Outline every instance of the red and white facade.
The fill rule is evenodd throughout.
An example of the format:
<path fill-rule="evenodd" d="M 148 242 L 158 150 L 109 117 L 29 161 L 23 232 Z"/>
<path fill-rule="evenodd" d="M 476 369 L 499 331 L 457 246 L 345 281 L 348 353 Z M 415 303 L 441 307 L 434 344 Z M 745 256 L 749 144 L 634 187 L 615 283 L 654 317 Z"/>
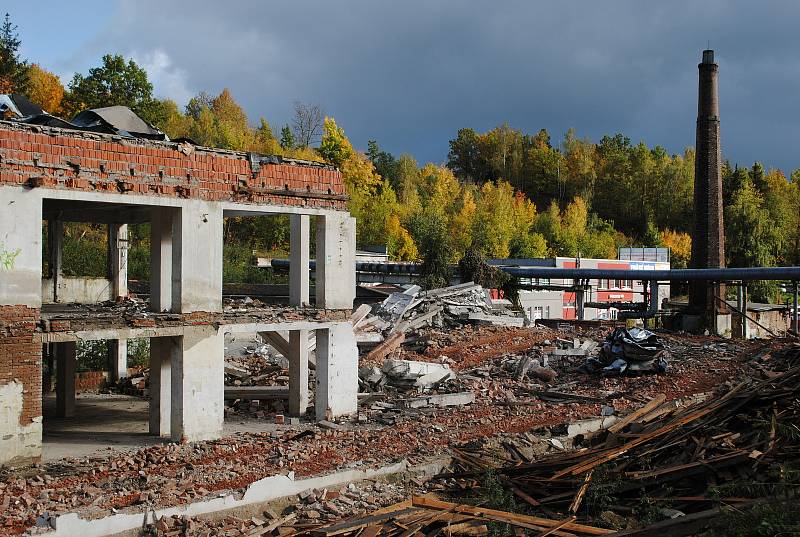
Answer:
<path fill-rule="evenodd" d="M 578 297 L 575 291 L 551 289 L 520 291 L 520 303 L 529 318 L 546 319 L 560 319 L 571 320 L 578 319 Z M 628 302 L 632 303 L 644 301 L 642 280 L 589 279 L 589 288 L 584 294 L 584 303 L 609 303 Z M 539 263 L 535 266 L 551 266 L 555 268 L 583 268 L 588 269 L 643 270 L 670 269 L 670 263 L 664 262 L 599 259 L 579 259 L 568 257 L 549 258 L 547 265 Z M 584 320 L 616 319 L 618 310 L 613 308 L 584 307 Z M 559 287 L 568 287 L 573 285 L 572 279 L 528 279 L 522 278 L 519 282 L 523 284 Z M 669 287 L 661 286 L 658 292 L 664 296 L 659 298 L 659 305 L 662 298 L 669 296 Z"/>

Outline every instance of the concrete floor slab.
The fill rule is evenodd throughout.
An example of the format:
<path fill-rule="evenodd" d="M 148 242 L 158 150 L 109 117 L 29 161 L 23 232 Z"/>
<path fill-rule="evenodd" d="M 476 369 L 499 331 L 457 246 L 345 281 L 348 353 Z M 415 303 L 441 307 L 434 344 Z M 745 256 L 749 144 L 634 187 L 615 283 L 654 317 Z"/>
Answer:
<path fill-rule="evenodd" d="M 53 394 L 44 399 L 43 462 L 50 462 L 69 457 L 79 458 L 106 455 L 111 450 L 132 452 L 146 446 L 169 442 L 169 439 L 160 439 L 149 434 L 149 401 L 137 397 L 124 395 L 81 393 L 76 396 L 76 413 L 74 418 L 56 418 L 56 399 Z M 256 433 L 283 430 L 293 427 L 285 425 L 278 425 L 254 418 L 238 416 L 224 423 L 223 436 L 246 432 Z"/>

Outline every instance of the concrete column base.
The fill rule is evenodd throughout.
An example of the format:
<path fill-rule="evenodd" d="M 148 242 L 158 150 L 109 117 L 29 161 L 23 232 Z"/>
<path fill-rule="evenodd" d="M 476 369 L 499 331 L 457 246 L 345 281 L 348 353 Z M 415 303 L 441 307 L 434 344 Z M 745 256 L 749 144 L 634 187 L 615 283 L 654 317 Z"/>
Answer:
<path fill-rule="evenodd" d="M 357 410 L 358 378 L 358 351 L 352 325 L 348 323 L 336 323 L 331 328 L 317 330 L 317 340 L 316 353 L 317 357 L 316 374 L 317 381 L 315 397 L 315 412 L 317 420 L 331 419 L 335 417 L 355 414 Z"/>
<path fill-rule="evenodd" d="M 224 415 L 224 336 L 223 332 L 213 327 L 186 327 L 184 335 L 178 339 L 171 366 L 171 429 L 170 436 L 173 441 L 195 441 L 219 438 L 222 434 Z"/>
<path fill-rule="evenodd" d="M 150 360 L 149 395 L 150 399 L 149 414 L 149 431 L 151 435 L 162 437 L 170 437 L 171 417 L 171 363 L 175 345 L 171 338 L 150 338 Z"/>

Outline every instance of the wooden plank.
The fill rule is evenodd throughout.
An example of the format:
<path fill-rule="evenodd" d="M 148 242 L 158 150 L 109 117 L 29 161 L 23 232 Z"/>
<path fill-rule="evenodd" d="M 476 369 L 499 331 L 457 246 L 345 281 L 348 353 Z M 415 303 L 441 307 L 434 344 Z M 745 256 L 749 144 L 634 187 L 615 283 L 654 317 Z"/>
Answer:
<path fill-rule="evenodd" d="M 513 513 L 491 509 L 466 505 L 461 505 L 423 497 L 415 496 L 412 500 L 412 506 L 432 509 L 447 510 L 459 513 L 466 514 L 530 528 L 531 529 L 550 529 L 559 524 L 559 521 L 532 516 Z M 606 535 L 614 532 L 612 530 L 579 524 L 573 522 L 564 526 L 565 529 L 591 535 Z"/>
<path fill-rule="evenodd" d="M 607 430 L 611 433 L 616 433 L 620 431 L 629 424 L 635 421 L 644 415 L 650 412 L 660 405 L 666 400 L 666 396 L 663 394 L 658 394 L 650 401 L 645 405 L 637 410 L 629 414 L 617 422 L 611 425 Z"/>
<path fill-rule="evenodd" d="M 594 470 L 590 470 L 586 475 L 583 483 L 576 494 L 574 499 L 569 509 L 569 513 L 574 514 L 576 513 L 589 486 L 591 482 Z"/>
<path fill-rule="evenodd" d="M 403 509 L 398 511 L 390 511 L 375 515 L 354 519 L 347 519 L 329 526 L 317 528 L 312 530 L 312 534 L 328 537 L 354 531 L 378 523 L 387 521 L 393 518 L 397 518 L 405 514 L 416 512 L 419 510 L 412 508 Z"/>
<path fill-rule="evenodd" d="M 286 516 L 274 521 L 268 525 L 263 527 L 257 528 L 249 533 L 248 532 L 247 537 L 258 537 L 270 533 L 277 528 L 286 524 L 290 522 L 296 518 L 296 513 L 291 513 Z"/>
<path fill-rule="evenodd" d="M 564 526 L 573 522 L 576 520 L 576 516 L 570 516 L 570 517 L 560 522 L 559 524 L 548 530 L 539 534 L 539 537 L 546 537 L 553 534 L 557 530 L 563 528 Z"/>

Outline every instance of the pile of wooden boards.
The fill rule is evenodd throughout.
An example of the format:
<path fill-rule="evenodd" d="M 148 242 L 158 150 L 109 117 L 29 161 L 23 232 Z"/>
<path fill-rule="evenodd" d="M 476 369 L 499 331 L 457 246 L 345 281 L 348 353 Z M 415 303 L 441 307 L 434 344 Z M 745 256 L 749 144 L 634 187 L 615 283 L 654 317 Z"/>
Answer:
<path fill-rule="evenodd" d="M 575 516 L 584 523 L 600 525 L 614 518 L 625 522 L 623 526 L 640 526 L 658 521 L 649 529 L 630 530 L 624 535 L 662 535 L 652 528 L 675 535 L 684 535 L 723 522 L 720 508 L 722 504 L 745 510 L 749 505 L 800 498 L 800 473 L 796 470 L 800 462 L 800 345 L 787 343 L 782 350 L 772 352 L 767 361 L 756 364 L 758 374 L 718 395 L 688 406 L 678 406 L 661 396 L 585 441 L 591 446 L 530 461 L 511 451 L 512 463 L 498 467 L 486 453 L 457 449 L 454 454 L 456 462 L 452 471 L 440 476 L 451 490 L 466 493 L 484 485 L 488 470 L 530 511 L 555 520 Z M 648 517 L 643 516 L 643 505 L 650 510 Z"/>
<path fill-rule="evenodd" d="M 367 516 L 343 520 L 334 524 L 312 530 L 306 533 L 317 537 L 353 536 L 364 537 L 391 536 L 404 537 L 419 536 L 434 537 L 440 535 L 484 535 L 488 533 L 487 523 L 501 523 L 541 535 L 571 536 L 576 535 L 605 535 L 613 532 L 609 530 L 575 523 L 575 517 L 568 517 L 562 521 L 470 505 L 453 503 L 422 496 L 416 496 L 411 499 L 374 512 Z"/>

